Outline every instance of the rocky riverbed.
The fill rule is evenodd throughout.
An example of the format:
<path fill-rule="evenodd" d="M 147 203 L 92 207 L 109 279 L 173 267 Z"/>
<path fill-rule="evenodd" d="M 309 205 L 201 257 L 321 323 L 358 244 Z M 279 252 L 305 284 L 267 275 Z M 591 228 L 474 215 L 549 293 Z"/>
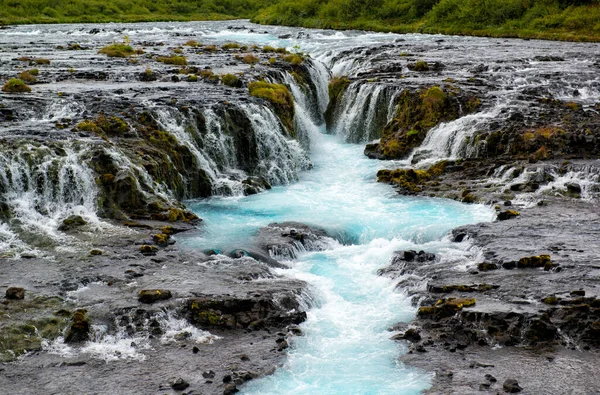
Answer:
<path fill-rule="evenodd" d="M 442 250 L 428 251 L 421 231 L 405 236 L 412 249 L 397 251 L 378 274 L 397 283 L 396 291 L 411 300 L 417 318 L 391 326 L 389 335 L 409 349 L 400 362 L 435 374 L 428 393 L 600 393 L 593 367 L 598 366 L 600 252 L 599 247 L 600 143 L 599 48 L 589 44 L 305 30 L 254 26 L 242 21 L 217 23 L 11 27 L 0 34 L 0 77 L 26 79 L 32 93 L 2 92 L 0 101 L 0 288 L 7 295 L 0 309 L 0 386 L 12 393 L 233 393 L 280 367 L 320 293 L 284 270 L 310 251 L 327 252 L 332 246 L 361 246 L 363 230 L 336 228 L 335 216 L 311 206 L 291 221 L 257 227 L 250 241 L 199 246 L 192 240 L 211 240 L 210 228 L 190 208 L 209 196 L 249 196 L 294 183 L 312 169 L 320 125 L 348 143 L 365 145 L 364 154 L 381 165 L 365 178 L 391 184 L 360 189 L 364 201 L 373 190 L 385 194 L 392 190 L 434 206 L 436 197 L 490 206 L 496 221 L 458 227 L 445 237 Z M 350 167 L 328 176 L 341 180 Z M 356 185 L 349 179 L 340 196 Z M 274 215 L 275 207 L 255 215 Z"/>

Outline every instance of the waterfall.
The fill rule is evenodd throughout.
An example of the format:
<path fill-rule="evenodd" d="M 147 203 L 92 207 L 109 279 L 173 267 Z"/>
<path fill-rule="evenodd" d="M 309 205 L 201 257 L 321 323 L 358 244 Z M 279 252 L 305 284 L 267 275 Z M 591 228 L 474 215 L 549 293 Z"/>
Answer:
<path fill-rule="evenodd" d="M 442 123 L 429 130 L 426 137 L 421 146 L 414 150 L 409 159 L 412 163 L 430 163 L 435 162 L 441 159 L 454 159 L 471 157 L 477 154 L 477 146 L 469 144 L 469 140 L 475 132 L 487 129 L 487 125 L 498 117 L 505 105 L 497 105 L 486 111 L 477 113 L 469 114 L 452 121 Z"/>
<path fill-rule="evenodd" d="M 380 138 L 383 127 L 390 120 L 393 115 L 393 106 L 389 104 L 394 102 L 394 97 L 398 92 L 397 88 L 382 84 L 366 83 L 363 81 L 356 81 L 349 85 L 346 90 L 339 105 L 335 110 L 335 119 L 332 131 L 335 135 L 343 136 L 347 142 L 356 143 L 369 141 L 375 139 Z"/>
<path fill-rule="evenodd" d="M 0 214 L 4 211 L 5 218 L 13 228 L 9 229 L 5 223 L 0 230 L 0 255 L 12 246 L 22 250 L 25 244 L 19 240 L 23 232 L 34 235 L 31 241 L 37 244 L 57 242 L 65 238 L 58 230 L 63 219 L 71 215 L 80 215 L 89 222 L 99 222 L 96 213 L 96 203 L 98 192 L 93 172 L 86 164 L 91 148 L 90 142 L 68 141 L 60 145 L 46 145 L 24 144 L 18 146 L 4 147 L 0 153 Z"/>

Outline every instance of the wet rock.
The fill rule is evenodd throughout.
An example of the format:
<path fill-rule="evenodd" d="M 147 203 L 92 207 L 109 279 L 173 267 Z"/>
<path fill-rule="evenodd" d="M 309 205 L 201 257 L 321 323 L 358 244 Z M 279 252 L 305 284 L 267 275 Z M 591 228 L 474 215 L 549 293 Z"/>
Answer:
<path fill-rule="evenodd" d="M 549 264 L 553 264 L 549 255 L 541 255 L 537 256 L 526 257 L 520 258 L 516 265 L 517 268 L 535 268 L 544 267 Z"/>
<path fill-rule="evenodd" d="M 207 370 L 209 371 L 204 371 L 202 374 L 203 378 L 212 379 L 215 377 L 215 372 L 212 370 Z"/>
<path fill-rule="evenodd" d="M 141 290 L 138 296 L 138 301 L 142 303 L 150 304 L 159 301 L 170 299 L 172 295 L 171 291 L 162 289 L 157 289 L 153 290 Z"/>
<path fill-rule="evenodd" d="M 496 270 L 498 269 L 498 265 L 494 263 L 484 262 L 478 264 L 478 269 L 481 271 L 487 271 Z"/>
<path fill-rule="evenodd" d="M 140 252 L 144 255 L 150 256 L 154 255 L 158 252 L 158 248 L 156 246 L 148 245 L 144 245 L 140 246 Z"/>
<path fill-rule="evenodd" d="M 273 223 L 259 230 L 257 237 L 257 244 L 261 250 L 270 256 L 288 260 L 297 258 L 298 254 L 302 251 L 321 251 L 328 247 L 332 241 L 325 230 L 296 222 L 285 222 L 281 223 Z"/>
<path fill-rule="evenodd" d="M 65 343 L 75 343 L 85 341 L 89 339 L 90 325 L 90 321 L 87 315 L 87 310 L 83 309 L 79 309 L 74 312 L 69 329 L 67 331 L 65 337 Z"/>
<path fill-rule="evenodd" d="M 77 215 L 73 215 L 63 220 L 62 224 L 59 226 L 58 230 L 63 231 L 68 231 L 85 225 L 88 223 L 81 216 Z"/>
<path fill-rule="evenodd" d="M 227 385 L 226 386 L 224 392 L 223 390 L 223 395 L 231 395 L 239 392 L 236 385 L 234 384 L 229 384 Z"/>
<path fill-rule="evenodd" d="M 244 298 L 228 297 L 211 297 L 195 298 L 188 300 L 186 308 L 190 322 L 196 325 L 229 328 L 256 328 L 273 326 L 281 328 L 291 324 L 299 324 L 306 319 L 306 313 L 300 310 L 300 306 L 295 296 L 287 295 L 280 295 L 277 304 L 273 299 L 273 294 L 265 293 Z"/>
<path fill-rule="evenodd" d="M 174 390 L 178 391 L 182 391 L 189 387 L 190 385 L 189 383 L 182 378 L 180 377 L 176 377 L 178 378 L 170 378 L 169 380 L 169 384 Z"/>
<path fill-rule="evenodd" d="M 10 287 L 6 290 L 5 297 L 6 299 L 13 300 L 23 300 L 25 296 L 25 292 L 24 288 L 18 287 Z"/>
<path fill-rule="evenodd" d="M 519 386 L 517 380 L 513 379 L 507 379 L 503 384 L 503 390 L 508 393 L 517 393 L 522 391 L 524 389 Z"/>
<path fill-rule="evenodd" d="M 519 216 L 520 214 L 518 211 L 514 210 L 508 210 L 504 211 L 501 211 L 497 216 L 497 220 L 500 221 L 508 220 Z"/>
<path fill-rule="evenodd" d="M 94 250 L 90 250 L 90 255 L 93 256 L 98 256 L 103 254 L 103 251 L 98 249 L 92 249 Z"/>

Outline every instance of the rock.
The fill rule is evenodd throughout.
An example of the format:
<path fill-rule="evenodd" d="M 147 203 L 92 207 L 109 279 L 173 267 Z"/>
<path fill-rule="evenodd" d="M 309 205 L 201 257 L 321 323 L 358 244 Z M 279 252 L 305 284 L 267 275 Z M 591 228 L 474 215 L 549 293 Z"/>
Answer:
<path fill-rule="evenodd" d="M 227 385 L 226 385 L 223 395 L 230 395 L 239 392 L 236 385 L 234 384 L 229 384 Z"/>
<path fill-rule="evenodd" d="M 98 256 L 103 254 L 103 251 L 98 249 L 94 249 L 90 251 L 90 255 L 93 256 Z"/>
<path fill-rule="evenodd" d="M 75 311 L 73 315 L 71 324 L 65 336 L 65 343 L 73 343 L 85 341 L 89 339 L 90 324 L 90 320 L 87 316 L 87 310 L 83 309 L 80 309 Z"/>
<path fill-rule="evenodd" d="M 517 268 L 535 268 L 544 267 L 548 264 L 552 264 L 551 259 L 549 255 L 541 255 L 537 256 L 526 257 L 520 258 L 516 265 Z"/>
<path fill-rule="evenodd" d="M 492 383 L 497 382 L 497 379 L 493 376 L 491 374 L 487 374 L 483 377 L 489 382 Z"/>
<path fill-rule="evenodd" d="M 25 291 L 24 288 L 16 287 L 9 287 L 6 291 L 5 297 L 6 299 L 15 300 L 20 300 L 24 299 L 25 295 Z"/>
<path fill-rule="evenodd" d="M 568 192 L 571 194 L 577 194 L 577 195 L 581 194 L 582 190 L 580 185 L 576 183 L 569 183 L 565 184 L 566 187 Z"/>
<path fill-rule="evenodd" d="M 73 215 L 63 220 L 62 224 L 58 227 L 58 230 L 63 231 L 67 231 L 87 224 L 87 220 L 86 222 L 81 216 L 77 215 Z"/>
<path fill-rule="evenodd" d="M 507 210 L 505 211 L 501 211 L 497 216 L 497 220 L 500 221 L 508 220 L 516 217 L 520 215 L 520 213 L 518 211 L 514 210 Z"/>
<path fill-rule="evenodd" d="M 202 374 L 203 378 L 211 379 L 215 377 L 215 372 L 212 370 L 207 370 L 209 371 L 204 371 Z"/>
<path fill-rule="evenodd" d="M 159 289 L 154 290 L 144 290 L 140 291 L 138 298 L 139 302 L 144 303 L 150 304 L 159 301 L 170 299 L 172 295 L 171 291 L 167 290 Z"/>
<path fill-rule="evenodd" d="M 150 256 L 152 255 L 156 255 L 157 251 L 158 253 L 158 249 L 156 246 L 148 245 L 142 245 L 140 248 L 140 252 L 144 255 Z"/>
<path fill-rule="evenodd" d="M 478 264 L 478 269 L 481 271 L 487 271 L 496 270 L 498 269 L 498 265 L 494 263 L 484 262 Z"/>
<path fill-rule="evenodd" d="M 421 340 L 421 336 L 417 328 L 409 328 L 408 330 L 404 332 L 403 337 L 403 338 L 412 342 L 417 342 Z"/>
<path fill-rule="evenodd" d="M 503 384 L 503 388 L 505 392 L 510 393 L 517 393 L 522 391 L 522 389 L 519 385 L 517 381 L 513 379 L 507 379 Z"/>
<path fill-rule="evenodd" d="M 182 378 L 180 377 L 176 377 L 178 378 L 170 378 L 169 380 L 169 384 L 174 390 L 178 391 L 182 391 L 189 387 L 190 384 Z"/>

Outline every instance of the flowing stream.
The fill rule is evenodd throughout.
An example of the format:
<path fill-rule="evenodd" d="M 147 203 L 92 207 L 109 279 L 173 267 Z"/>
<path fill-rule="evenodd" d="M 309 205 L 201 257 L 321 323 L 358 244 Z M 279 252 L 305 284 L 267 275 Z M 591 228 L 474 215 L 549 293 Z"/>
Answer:
<path fill-rule="evenodd" d="M 394 289 L 394 281 L 376 275 L 377 269 L 385 267 L 394 251 L 405 249 L 424 249 L 455 257 L 467 254 L 443 239 L 444 233 L 462 224 L 491 220 L 491 211 L 483 206 L 469 206 L 452 201 L 398 196 L 388 185 L 376 184 L 374 174 L 383 163 L 366 159 L 362 154 L 363 145 L 345 144 L 336 136 L 315 133 L 311 138 L 313 170 L 302 174 L 298 183 L 275 188 L 265 193 L 246 197 L 223 197 L 192 203 L 191 208 L 205 220 L 205 232 L 202 238 L 186 241 L 200 248 L 222 249 L 245 245 L 258 229 L 272 222 L 299 221 L 324 228 L 344 243 L 332 243 L 326 251 L 305 253 L 280 272 L 310 283 L 315 300 L 308 312 L 308 319 L 302 326 L 303 336 L 296 338 L 285 365 L 273 375 L 247 385 L 242 392 L 248 394 L 415 394 L 428 387 L 429 375 L 404 366 L 396 360 L 404 347 L 389 339 L 392 333 L 386 329 L 398 321 L 409 321 L 416 311 L 406 296 Z"/>

